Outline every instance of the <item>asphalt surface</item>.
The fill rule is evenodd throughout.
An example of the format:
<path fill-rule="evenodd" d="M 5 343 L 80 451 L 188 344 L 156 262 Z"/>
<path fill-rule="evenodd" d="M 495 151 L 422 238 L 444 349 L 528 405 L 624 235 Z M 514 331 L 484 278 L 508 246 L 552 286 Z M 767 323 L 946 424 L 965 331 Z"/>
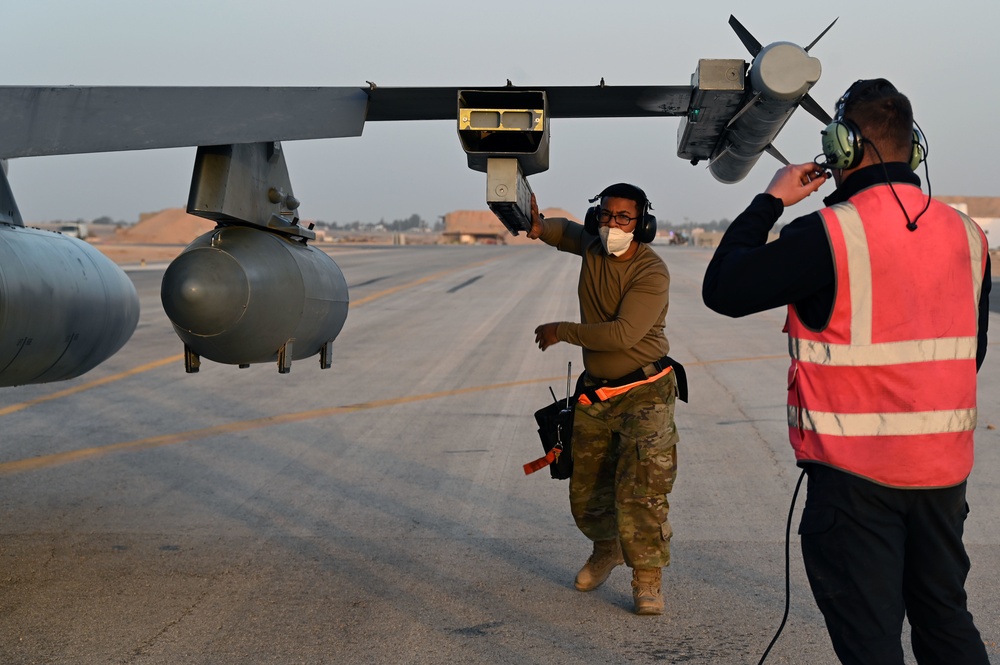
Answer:
<path fill-rule="evenodd" d="M 666 613 L 659 617 L 635 617 L 625 568 L 592 594 L 574 591 L 572 579 L 590 551 L 569 515 L 565 481 L 523 474 L 522 465 L 541 454 L 531 414 L 565 389 L 567 362 L 582 370 L 578 349 L 561 343 L 542 353 L 533 344 L 533 328 L 541 322 L 576 319 L 577 258 L 538 247 L 402 247 L 335 251 L 350 286 L 352 305 L 329 371 L 314 360 L 296 362 L 285 376 L 269 364 L 240 369 L 204 361 L 199 374 L 185 375 L 180 346 L 158 302 L 162 266 L 132 271 L 143 309 L 138 329 L 123 351 L 76 381 L 0 390 L 0 663 L 214 663 L 757 663 L 783 617 L 785 521 L 798 475 L 783 424 L 787 357 L 780 310 L 731 321 L 702 306 L 699 286 L 710 252 L 691 248 L 660 248 L 673 274 L 667 327 L 672 355 L 687 366 L 692 399 L 677 408 L 680 472 L 672 497 L 673 562 L 665 572 Z M 994 341 L 980 376 L 980 415 L 966 539 L 973 566 L 968 585 L 971 607 L 993 660 L 1000 662 L 1000 355 Z M 837 663 L 803 573 L 793 525 L 790 617 L 766 663 Z M 1000 333 L 1000 314 L 991 314 L 991 327 Z"/>

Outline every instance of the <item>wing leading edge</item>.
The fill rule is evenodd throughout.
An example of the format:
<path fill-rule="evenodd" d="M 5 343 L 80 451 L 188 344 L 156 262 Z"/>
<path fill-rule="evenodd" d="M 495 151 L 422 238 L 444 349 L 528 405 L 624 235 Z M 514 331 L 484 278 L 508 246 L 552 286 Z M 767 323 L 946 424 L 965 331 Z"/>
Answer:
<path fill-rule="evenodd" d="M 152 149 L 188 146 L 234 144 L 287 140 L 361 136 L 369 98 L 364 90 L 356 87 L 80 87 L 0 86 L 0 159 L 31 156 Z"/>
<path fill-rule="evenodd" d="M 176 147 L 361 136 L 365 121 L 432 120 L 455 120 L 461 88 L 247 87 L 168 87 L 4 86 L 0 88 L 0 159 L 49 155 L 153 149 Z M 548 94 L 550 118 L 573 118 L 678 116 L 686 114 L 691 100 L 691 86 L 545 87 L 531 88 Z M 472 89 L 510 92 L 518 89 L 481 87 Z"/>

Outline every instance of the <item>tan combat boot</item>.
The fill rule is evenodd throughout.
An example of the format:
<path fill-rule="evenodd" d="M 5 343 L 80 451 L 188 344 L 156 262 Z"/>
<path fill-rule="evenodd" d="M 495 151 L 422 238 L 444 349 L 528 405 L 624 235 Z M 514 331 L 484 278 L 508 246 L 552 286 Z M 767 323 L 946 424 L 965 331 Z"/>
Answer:
<path fill-rule="evenodd" d="M 661 568 L 634 569 L 632 584 L 636 615 L 659 615 L 664 613 L 664 601 L 661 586 Z"/>
<path fill-rule="evenodd" d="M 593 552 L 575 578 L 575 588 L 580 591 L 592 591 L 604 583 L 614 568 L 624 563 L 623 557 L 619 541 L 615 540 L 594 541 Z"/>

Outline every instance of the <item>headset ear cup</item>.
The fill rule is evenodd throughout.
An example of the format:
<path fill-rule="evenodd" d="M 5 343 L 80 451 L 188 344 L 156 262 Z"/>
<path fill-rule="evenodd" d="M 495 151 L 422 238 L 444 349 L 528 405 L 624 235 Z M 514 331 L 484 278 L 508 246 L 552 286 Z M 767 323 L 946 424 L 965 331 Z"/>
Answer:
<path fill-rule="evenodd" d="M 585 232 L 593 236 L 598 236 L 598 221 L 597 217 L 598 211 L 598 206 L 592 206 L 586 211 L 584 222 L 584 228 Z"/>
<path fill-rule="evenodd" d="M 644 213 L 641 224 L 637 228 L 634 236 L 639 242 L 649 244 L 655 239 L 656 233 L 656 220 L 655 216 L 649 213 Z"/>
<path fill-rule="evenodd" d="M 909 165 L 911 170 L 915 170 L 919 167 L 920 163 L 924 161 L 924 150 L 922 144 L 922 137 L 919 131 L 914 127 L 912 138 L 912 150 Z"/>
<path fill-rule="evenodd" d="M 849 120 L 836 120 L 831 123 L 821 132 L 823 152 L 826 158 L 828 167 L 839 169 L 850 169 L 861 163 L 863 156 L 863 143 L 860 132 L 855 124 Z"/>

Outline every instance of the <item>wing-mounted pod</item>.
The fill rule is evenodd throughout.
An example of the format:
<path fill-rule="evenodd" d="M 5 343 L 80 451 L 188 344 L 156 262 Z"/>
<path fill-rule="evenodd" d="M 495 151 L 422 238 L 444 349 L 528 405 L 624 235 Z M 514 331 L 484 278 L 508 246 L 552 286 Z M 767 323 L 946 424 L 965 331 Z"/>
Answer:
<path fill-rule="evenodd" d="M 469 167 L 487 174 L 487 204 L 513 236 L 531 229 L 530 203 L 531 193 L 526 177 L 547 170 L 549 165 L 549 139 L 547 97 L 545 91 L 513 90 L 460 90 L 458 94 L 458 131 L 461 143 L 468 156 Z"/>
<path fill-rule="evenodd" d="M 294 197 L 280 142 L 257 143 L 202 147 L 198 148 L 187 212 L 216 221 L 218 227 L 194 240 L 166 269 L 160 290 L 163 307 L 185 347 L 185 371 L 198 372 L 201 356 L 220 363 L 249 367 L 252 363 L 277 362 L 280 373 L 290 372 L 291 362 L 318 354 L 322 369 L 332 366 L 332 343 L 345 323 L 349 301 L 346 281 L 338 265 L 325 253 L 307 244 L 316 234 L 298 223 L 298 200 Z"/>
<path fill-rule="evenodd" d="M 702 160 L 711 158 L 728 124 L 744 103 L 747 63 L 741 59 L 701 59 L 691 78 L 692 90 L 691 102 L 686 116 L 682 118 L 678 131 L 678 156 L 695 164 Z"/>
<path fill-rule="evenodd" d="M 829 122 L 829 118 L 808 94 L 821 75 L 821 63 L 808 52 L 831 27 L 833 23 L 805 48 L 790 42 L 776 42 L 763 47 L 732 15 L 729 22 L 754 59 L 748 69 L 743 61 L 701 60 L 692 80 L 693 90 L 688 115 L 681 124 L 678 136 L 678 155 L 695 163 L 702 159 L 710 159 L 709 170 L 722 183 L 738 183 L 748 174 L 763 152 L 768 152 L 786 164 L 788 163 L 771 144 L 796 108 L 801 105 L 822 121 Z M 708 143 L 714 130 L 717 141 L 708 149 Z M 718 124 L 728 116 L 720 130 Z"/>
<path fill-rule="evenodd" d="M 75 378 L 89 371 L 121 349 L 134 331 L 139 317 L 139 301 L 133 283 L 120 268 L 87 242 L 59 233 L 24 227 L 6 176 L 6 162 L 0 172 L 0 387 L 49 382 Z"/>

